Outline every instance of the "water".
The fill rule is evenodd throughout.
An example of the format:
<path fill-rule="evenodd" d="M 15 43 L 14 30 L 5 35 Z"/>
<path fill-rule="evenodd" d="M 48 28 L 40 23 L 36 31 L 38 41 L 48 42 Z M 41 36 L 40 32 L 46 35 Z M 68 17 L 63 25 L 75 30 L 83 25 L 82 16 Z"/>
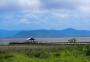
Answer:
<path fill-rule="evenodd" d="M 62 38 L 35 38 L 36 41 L 47 42 L 68 42 L 68 40 L 74 38 L 72 37 L 66 37 Z M 0 42 L 22 42 L 26 41 L 27 38 L 10 38 L 6 39 L 0 39 Z M 90 42 L 90 37 L 73 37 L 76 38 L 77 41 L 82 42 Z"/>

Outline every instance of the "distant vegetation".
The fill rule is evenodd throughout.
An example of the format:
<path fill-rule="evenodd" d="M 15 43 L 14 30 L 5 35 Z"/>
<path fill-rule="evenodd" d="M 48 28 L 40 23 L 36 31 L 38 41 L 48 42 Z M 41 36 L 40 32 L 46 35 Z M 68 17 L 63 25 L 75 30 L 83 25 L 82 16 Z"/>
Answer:
<path fill-rule="evenodd" d="M 0 62 L 90 62 L 90 45 L 59 45 L 59 46 L 55 48 L 51 48 L 47 46 L 45 46 L 49 48 L 39 48 L 33 49 L 27 48 L 23 49 L 25 48 L 21 49 L 17 50 L 18 49 L 12 49 L 14 50 L 9 49 L 5 50 L 7 49 L 3 50 L 5 49 L 0 49 Z"/>

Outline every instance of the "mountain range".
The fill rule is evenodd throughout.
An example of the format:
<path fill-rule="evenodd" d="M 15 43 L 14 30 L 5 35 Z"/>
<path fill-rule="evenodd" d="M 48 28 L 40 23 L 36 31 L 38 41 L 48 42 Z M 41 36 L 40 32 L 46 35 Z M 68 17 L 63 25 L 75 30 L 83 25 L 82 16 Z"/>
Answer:
<path fill-rule="evenodd" d="M 22 31 L 16 30 L 18 31 L 12 30 L 14 31 L 10 30 L 0 30 L 0 38 L 23 38 L 32 37 L 36 37 L 43 38 L 41 37 L 46 38 L 51 38 L 56 37 L 54 38 L 61 37 L 90 37 L 90 31 L 88 30 L 78 30 L 70 28 L 66 29 L 60 30 L 20 30 Z"/>

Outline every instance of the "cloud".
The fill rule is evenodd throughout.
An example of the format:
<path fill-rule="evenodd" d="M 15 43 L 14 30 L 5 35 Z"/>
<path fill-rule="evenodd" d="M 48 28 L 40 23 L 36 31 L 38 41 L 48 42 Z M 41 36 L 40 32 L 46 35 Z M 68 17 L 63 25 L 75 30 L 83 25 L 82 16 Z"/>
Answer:
<path fill-rule="evenodd" d="M 28 11 L 26 10 L 34 11 L 39 10 L 42 5 L 41 4 L 40 0 L 0 0 L 0 11 Z"/>
<path fill-rule="evenodd" d="M 24 18 L 20 20 L 19 23 L 24 24 L 30 24 L 31 23 L 28 19 Z"/>
<path fill-rule="evenodd" d="M 90 20 L 89 22 L 90 16 L 90 1 L 88 0 L 0 0 L 0 26 L 7 27 L 7 26 L 4 25 L 8 25 L 8 27 L 17 28 L 22 27 L 23 29 L 23 26 L 26 30 L 27 27 L 38 29 L 36 28 L 40 28 L 44 29 L 42 28 L 55 29 L 63 28 L 67 27 L 65 28 L 72 26 L 70 27 L 78 28 L 79 26 L 85 28 L 90 28 L 88 27 L 90 24 L 89 25 Z"/>
<path fill-rule="evenodd" d="M 40 0 L 17 0 L 18 5 L 21 9 L 28 10 L 35 10 L 33 11 L 40 9 L 41 4 Z"/>
<path fill-rule="evenodd" d="M 83 12 L 82 13 L 84 12 L 85 13 L 90 13 L 90 6 L 89 8 L 90 5 L 90 1 L 88 0 L 66 0 L 68 1 L 62 0 L 0 0 L 0 10 L 3 10 L 1 11 L 6 10 L 11 11 L 9 10 L 13 11 L 11 10 L 16 11 L 14 10 L 19 11 L 31 11 L 38 12 L 48 10 L 48 11 L 55 10 L 71 11 Z"/>
<path fill-rule="evenodd" d="M 90 13 L 90 1 L 88 0 L 65 0 L 67 1 L 63 0 L 44 0 L 43 3 L 45 9 L 52 10 L 57 10 L 55 9 L 59 10 L 70 11 L 72 12 L 73 11 L 84 13 L 88 13 L 86 14 Z"/>

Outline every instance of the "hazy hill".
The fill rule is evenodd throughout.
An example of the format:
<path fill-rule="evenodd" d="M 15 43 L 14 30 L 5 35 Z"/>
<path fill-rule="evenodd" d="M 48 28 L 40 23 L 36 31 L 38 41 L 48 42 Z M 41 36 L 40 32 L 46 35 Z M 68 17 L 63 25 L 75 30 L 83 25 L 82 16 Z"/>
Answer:
<path fill-rule="evenodd" d="M 1 28 L 0 33 L 0 38 L 7 38 L 15 36 L 19 31 L 15 31 L 7 30 L 2 30 Z"/>
<path fill-rule="evenodd" d="M 70 28 L 62 30 L 38 30 L 26 31 L 22 31 L 16 34 L 15 37 L 89 37 L 90 35 L 90 31 L 84 30 L 77 30 Z"/>
<path fill-rule="evenodd" d="M 0 30 L 0 36 L 1 38 L 4 37 L 2 38 L 8 37 L 6 38 L 10 37 L 17 38 L 32 37 L 90 37 L 90 31 L 84 30 L 78 30 L 70 28 L 62 30 L 30 30 L 22 31 L 24 30 L 20 31 L 12 31 L 4 30 Z"/>

